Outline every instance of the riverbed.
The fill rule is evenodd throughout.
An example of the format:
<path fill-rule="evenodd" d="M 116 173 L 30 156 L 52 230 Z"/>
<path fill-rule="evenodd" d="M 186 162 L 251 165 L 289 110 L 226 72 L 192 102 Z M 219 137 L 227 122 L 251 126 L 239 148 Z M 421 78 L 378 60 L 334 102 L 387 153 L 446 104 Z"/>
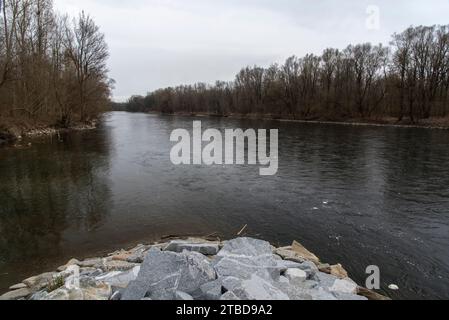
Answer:
<path fill-rule="evenodd" d="M 381 271 L 382 293 L 396 299 L 449 299 L 449 202 L 449 131 L 414 128 L 351 126 L 221 118 L 167 116 L 114 112 L 105 115 L 98 129 L 33 139 L 27 148 L 0 148 L 0 292 L 29 276 L 53 269 L 73 257 L 87 258 L 169 235 L 207 235 L 215 233 L 224 238 L 233 238 L 246 225 L 245 234 L 267 240 L 279 246 L 298 240 L 328 263 L 342 263 L 355 281 L 363 284 L 367 276 L 364 272 L 369 265 L 378 265 Z M 191 129 L 193 120 L 201 120 L 204 128 L 279 129 L 279 170 L 275 176 L 259 176 L 259 167 L 247 165 L 235 166 L 174 166 L 170 160 L 170 133 L 177 128 Z M 399 285 L 400 290 L 392 291 L 387 288 L 391 284 Z"/>

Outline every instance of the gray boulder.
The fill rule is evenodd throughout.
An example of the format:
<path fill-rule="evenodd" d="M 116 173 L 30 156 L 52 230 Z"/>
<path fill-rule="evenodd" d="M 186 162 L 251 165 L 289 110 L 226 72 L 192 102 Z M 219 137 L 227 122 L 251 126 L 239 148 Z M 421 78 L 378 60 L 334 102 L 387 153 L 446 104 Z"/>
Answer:
<path fill-rule="evenodd" d="M 222 257 L 238 256 L 253 257 L 261 256 L 266 255 L 272 255 L 273 251 L 271 246 L 268 242 L 260 240 L 249 238 L 239 238 L 225 242 L 224 246 L 217 256 Z"/>
<path fill-rule="evenodd" d="M 268 281 L 257 276 L 258 275 L 253 275 L 250 279 L 246 280 L 242 280 L 238 285 L 236 284 L 231 292 L 237 297 L 242 300 L 271 300 L 269 301 L 278 300 L 290 300 L 289 296 L 283 292 L 278 288 Z"/>
<path fill-rule="evenodd" d="M 203 284 L 210 282 L 216 279 L 216 274 L 206 257 L 201 254 L 193 252 L 185 252 L 181 254 L 166 251 L 162 252 L 157 249 L 151 249 L 147 254 L 143 263 L 142 263 L 140 272 L 136 280 L 130 283 L 123 296 L 122 300 L 139 300 L 148 296 L 154 300 L 173 300 L 177 291 L 184 292 L 188 294 L 192 294 L 198 290 Z"/>

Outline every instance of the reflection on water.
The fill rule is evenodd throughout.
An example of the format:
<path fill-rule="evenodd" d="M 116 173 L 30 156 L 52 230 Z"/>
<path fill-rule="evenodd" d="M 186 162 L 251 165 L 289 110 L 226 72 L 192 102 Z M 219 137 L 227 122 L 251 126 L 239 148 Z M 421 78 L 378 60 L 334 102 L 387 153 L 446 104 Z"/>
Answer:
<path fill-rule="evenodd" d="M 227 119 L 201 118 L 204 128 L 279 128 L 280 169 L 275 177 L 261 177 L 257 166 L 173 166 L 170 161 L 170 132 L 176 128 L 192 128 L 192 118 L 117 113 L 106 115 L 102 128 L 94 131 L 73 133 L 64 137 L 64 142 L 48 139 L 36 141 L 29 150 L 0 149 L 0 290 L 35 273 L 51 270 L 71 257 L 81 258 L 106 252 L 169 234 L 207 234 L 218 232 L 224 237 L 233 237 L 247 223 L 249 235 L 263 238 L 280 245 L 288 244 L 295 239 L 302 242 L 326 261 L 333 263 L 341 262 L 358 282 L 364 283 L 366 266 L 374 264 L 381 268 L 383 289 L 392 283 L 399 284 L 401 291 L 391 294 L 394 298 L 449 298 L 449 211 L 449 177 L 447 165 L 449 158 L 449 132 L 436 130 L 341 126 Z"/>

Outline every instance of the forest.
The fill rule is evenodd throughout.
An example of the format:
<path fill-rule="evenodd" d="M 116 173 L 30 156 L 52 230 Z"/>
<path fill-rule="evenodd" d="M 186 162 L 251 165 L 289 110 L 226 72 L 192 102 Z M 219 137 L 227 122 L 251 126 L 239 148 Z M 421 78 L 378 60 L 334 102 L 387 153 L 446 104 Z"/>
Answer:
<path fill-rule="evenodd" d="M 231 82 L 218 81 L 213 85 L 202 83 L 160 89 L 143 96 L 132 96 L 126 104 L 116 104 L 116 108 L 129 111 L 141 112 L 184 113 L 194 114 L 205 113 L 211 115 L 224 116 L 237 114 L 242 116 L 257 115 L 276 119 L 280 118 L 291 119 L 340 121 L 355 119 L 361 119 L 378 121 L 382 120 L 399 123 L 417 123 L 426 119 L 447 117 L 449 112 L 448 100 L 449 86 L 449 26 L 412 26 L 403 32 L 394 34 L 388 46 L 367 43 L 349 46 L 342 50 L 329 48 L 320 55 L 309 54 L 301 58 L 294 56 L 289 58 L 282 64 L 273 64 L 267 68 L 255 66 L 243 68 Z"/>
<path fill-rule="evenodd" d="M 84 123 L 96 118 L 98 114 L 107 109 L 109 105 L 112 82 L 108 77 L 106 62 L 109 55 L 104 36 L 90 16 L 82 11 L 76 19 L 56 13 L 52 0 L 0 0 L 0 132 L 5 133 L 15 127 L 21 129 L 32 128 L 39 125 L 50 126 L 69 127 L 77 123 Z"/>

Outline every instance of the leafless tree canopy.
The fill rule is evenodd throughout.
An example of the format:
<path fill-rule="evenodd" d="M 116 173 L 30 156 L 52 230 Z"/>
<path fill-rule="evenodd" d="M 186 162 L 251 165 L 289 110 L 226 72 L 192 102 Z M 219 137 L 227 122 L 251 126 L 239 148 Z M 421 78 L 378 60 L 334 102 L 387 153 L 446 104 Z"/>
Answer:
<path fill-rule="evenodd" d="M 248 67 L 241 70 L 232 83 L 218 82 L 214 85 L 198 84 L 162 89 L 150 93 L 145 97 L 133 96 L 125 106 L 130 111 L 159 111 L 168 113 L 179 112 L 199 113 L 204 112 L 220 115 L 226 115 L 231 113 L 267 115 L 276 118 L 324 119 L 331 120 L 396 118 L 399 122 L 406 118 L 412 122 L 431 117 L 443 117 L 448 115 L 449 69 L 449 26 L 438 26 L 426 27 L 411 27 L 400 34 L 394 34 L 390 47 L 368 44 L 350 45 L 345 50 L 328 49 L 320 56 L 310 54 L 302 58 L 289 57 L 283 65 L 274 64 L 268 68 Z"/>
<path fill-rule="evenodd" d="M 47 124 L 58 124 L 62 126 L 69 126 L 75 122 L 86 121 L 94 117 L 108 105 L 111 83 L 107 76 L 106 61 L 108 57 L 108 49 L 103 35 L 92 19 L 84 13 L 72 21 L 66 16 L 59 16 L 54 12 L 52 0 L 4 0 L 0 16 L 0 121 L 4 124 L 11 121 L 41 122 Z"/>

